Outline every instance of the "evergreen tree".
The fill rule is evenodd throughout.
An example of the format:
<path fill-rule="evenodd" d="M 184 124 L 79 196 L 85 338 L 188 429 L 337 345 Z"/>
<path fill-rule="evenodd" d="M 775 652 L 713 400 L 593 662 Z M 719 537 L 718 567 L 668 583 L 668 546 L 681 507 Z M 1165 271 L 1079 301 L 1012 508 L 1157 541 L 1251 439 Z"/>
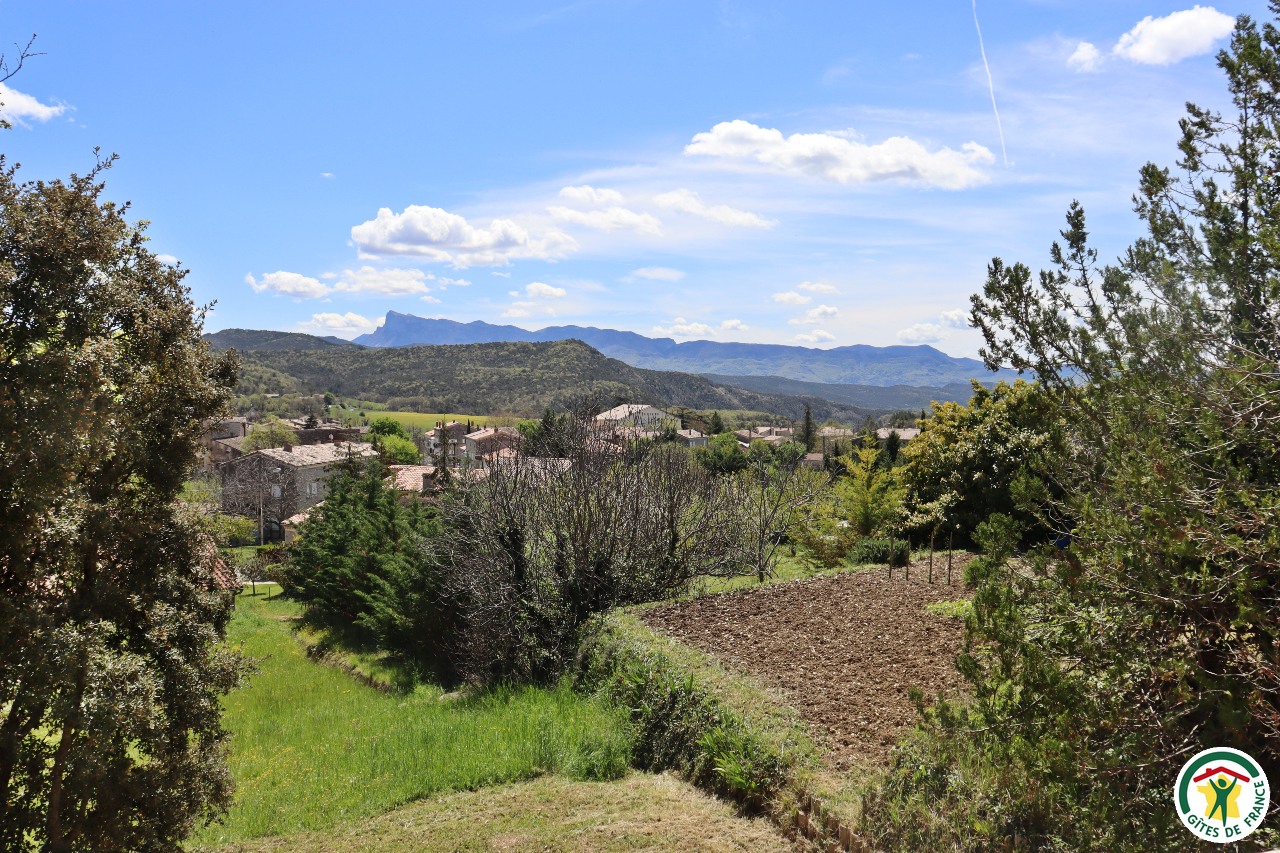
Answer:
<path fill-rule="evenodd" d="M 810 405 L 806 403 L 804 410 L 804 417 L 801 435 L 801 442 L 807 451 L 813 451 L 816 444 L 817 432 Z"/>
<path fill-rule="evenodd" d="M 230 805 L 232 784 L 225 762 L 220 696 L 239 682 L 241 662 L 221 645 L 233 600 L 214 585 L 215 550 L 178 499 L 206 420 L 226 415 L 236 373 L 234 356 L 214 357 L 201 339 L 202 313 L 194 308 L 181 281 L 186 272 L 162 262 L 148 250 L 142 228 L 125 220 L 126 208 L 102 200 L 101 177 L 112 161 L 100 161 L 90 174 L 46 182 L 22 182 L 0 154 L 0 532 L 0 849 L 91 852 L 174 850 L 194 828 Z"/>
<path fill-rule="evenodd" d="M 717 411 L 713 411 L 709 423 L 709 435 L 717 435 L 727 431 L 722 418 Z"/>
<path fill-rule="evenodd" d="M 975 691 L 971 707 L 943 706 L 934 712 L 935 734 L 904 753 L 887 790 L 891 798 L 927 797 L 934 806 L 903 821 L 913 807 L 869 808 L 871 818 L 885 817 L 885 844 L 941 848 L 962 837 L 967 849 L 986 848 L 1018 832 L 1035 848 L 1130 850 L 1187 849 L 1191 841 L 1168 801 L 1169 783 L 1188 756 L 1218 744 L 1243 749 L 1267 768 L 1280 764 L 1280 536 L 1280 337 L 1280 186 L 1280 29 L 1239 18 L 1229 50 L 1219 56 L 1236 112 L 1229 119 L 1190 104 L 1182 126 L 1178 171 L 1144 166 L 1136 207 L 1148 230 L 1115 266 L 1100 266 L 1088 242 L 1083 209 L 1073 203 L 1050 269 L 1034 280 L 1026 266 L 993 261 L 983 296 L 974 296 L 972 319 L 984 334 L 986 362 L 1031 369 L 1059 400 L 1066 435 L 1051 472 L 1066 492 L 1044 519 L 1070 535 L 1069 548 L 1045 548 L 1027 560 L 1011 560 L 1018 527 L 1006 516 L 994 516 L 980 531 L 989 553 L 969 573 L 977 585 L 969 648 L 961 664 Z M 965 812 L 996 817 L 976 833 L 969 817 L 935 808 L 955 796 L 965 801 Z M 1249 842 L 1272 847 L 1279 834 L 1265 827 Z M 1043 490 L 1030 489 L 1023 505 L 1048 499 Z"/>

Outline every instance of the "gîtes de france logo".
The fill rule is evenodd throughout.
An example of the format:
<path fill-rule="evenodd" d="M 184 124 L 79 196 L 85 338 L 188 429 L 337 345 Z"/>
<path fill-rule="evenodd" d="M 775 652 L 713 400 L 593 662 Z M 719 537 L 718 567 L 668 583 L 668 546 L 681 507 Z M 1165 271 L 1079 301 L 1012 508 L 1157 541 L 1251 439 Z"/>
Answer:
<path fill-rule="evenodd" d="M 1187 761 L 1178 775 L 1174 790 L 1174 800 L 1180 820 L 1187 829 L 1201 839 L 1221 843 L 1236 842 L 1248 836 L 1260 825 L 1268 810 L 1270 792 L 1267 778 L 1261 767 L 1246 753 L 1226 746 L 1202 751 Z"/>

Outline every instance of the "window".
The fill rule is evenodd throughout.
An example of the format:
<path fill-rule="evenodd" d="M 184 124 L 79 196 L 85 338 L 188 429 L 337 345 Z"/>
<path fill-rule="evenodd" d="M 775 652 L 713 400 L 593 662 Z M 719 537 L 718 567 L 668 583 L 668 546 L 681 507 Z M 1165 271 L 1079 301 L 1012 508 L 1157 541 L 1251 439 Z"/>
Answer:
<path fill-rule="evenodd" d="M 271 496 L 274 498 L 280 498 L 282 493 L 280 485 L 271 485 Z"/>

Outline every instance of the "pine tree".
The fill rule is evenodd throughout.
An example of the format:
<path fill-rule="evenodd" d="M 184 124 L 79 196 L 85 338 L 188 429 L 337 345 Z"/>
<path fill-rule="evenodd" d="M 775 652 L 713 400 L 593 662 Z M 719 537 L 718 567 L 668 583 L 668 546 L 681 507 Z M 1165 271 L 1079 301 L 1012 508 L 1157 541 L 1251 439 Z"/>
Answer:
<path fill-rule="evenodd" d="M 1176 172 L 1147 164 L 1135 205 L 1148 230 L 1115 266 L 1101 266 L 1090 246 L 1082 207 L 1072 204 L 1062 238 L 1050 251 L 1054 267 L 1034 280 L 1026 266 L 993 260 L 983 296 L 974 296 L 972 318 L 986 338 L 986 362 L 1032 369 L 1057 400 L 1067 429 L 1061 452 L 1046 470 L 1066 491 L 1061 501 L 1028 487 L 1023 506 L 1048 503 L 1044 521 L 1071 537 L 1068 549 L 1047 547 L 1027 560 L 1010 560 L 1018 528 L 1005 516 L 994 516 L 981 531 L 989 552 L 970 572 L 977 585 L 970 647 L 961 666 L 975 690 L 972 706 L 938 711 L 940 753 L 961 770 L 949 781 L 972 803 L 975 766 L 991 766 L 1000 785 L 981 787 L 982 813 L 1001 815 L 975 847 L 1017 832 L 1070 849 L 1185 849 L 1190 840 L 1168 803 L 1168 786 L 1186 757 L 1209 746 L 1242 748 L 1266 767 L 1280 763 L 1280 536 L 1280 274 L 1280 30 L 1240 17 L 1229 50 L 1219 55 L 1236 112 L 1227 118 L 1189 104 Z M 914 779 L 931 778 L 919 754 L 902 756 Z M 917 789 L 902 775 L 894 778 L 900 794 Z M 1260 846 L 1277 839 L 1273 829 L 1258 836 Z M 969 749 L 982 758 L 955 759 Z"/>

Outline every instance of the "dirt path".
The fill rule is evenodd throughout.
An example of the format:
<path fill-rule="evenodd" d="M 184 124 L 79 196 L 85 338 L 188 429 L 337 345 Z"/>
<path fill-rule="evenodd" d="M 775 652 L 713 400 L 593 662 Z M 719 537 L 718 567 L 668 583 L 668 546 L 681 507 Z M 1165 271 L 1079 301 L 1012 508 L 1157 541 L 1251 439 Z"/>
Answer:
<path fill-rule="evenodd" d="M 956 691 L 963 682 L 952 662 L 962 643 L 962 621 L 926 613 L 924 604 L 968 596 L 963 587 L 923 581 L 925 564 L 915 564 L 908 582 L 897 569 L 891 582 L 883 569 L 862 573 L 848 573 L 750 589 L 647 610 L 640 615 L 646 623 L 780 690 L 829 749 L 832 768 L 843 771 L 887 762 L 893 744 L 916 722 L 918 714 L 908 698 L 909 687 L 918 686 L 929 696 Z"/>

